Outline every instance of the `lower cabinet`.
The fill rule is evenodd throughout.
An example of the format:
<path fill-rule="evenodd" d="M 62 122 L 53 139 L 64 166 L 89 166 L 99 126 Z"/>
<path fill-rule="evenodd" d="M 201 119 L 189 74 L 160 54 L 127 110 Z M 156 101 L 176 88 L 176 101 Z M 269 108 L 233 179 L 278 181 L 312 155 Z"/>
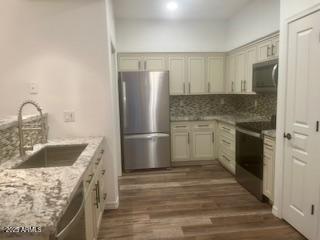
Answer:
<path fill-rule="evenodd" d="M 235 174 L 236 163 L 235 150 L 235 135 L 236 133 L 235 126 L 228 124 L 222 123 L 220 122 L 218 126 L 218 135 L 219 133 L 218 142 L 219 156 L 218 158 L 221 164 L 228 170 L 232 173 Z"/>
<path fill-rule="evenodd" d="M 216 159 L 215 140 L 216 122 L 183 122 L 181 123 L 174 123 L 171 125 L 172 159 L 173 162 L 193 161 L 202 160 L 212 160 Z"/>
<path fill-rule="evenodd" d="M 263 173 L 263 193 L 269 200 L 273 202 L 274 198 L 274 180 L 275 150 L 275 141 L 273 138 L 265 137 L 264 142 L 264 155 L 263 162 L 264 160 Z"/>
<path fill-rule="evenodd" d="M 100 225 L 105 205 L 105 201 L 107 196 L 106 194 L 105 181 L 106 170 L 105 169 L 103 157 L 103 151 L 102 149 L 96 158 L 89 167 L 87 171 L 84 176 L 84 183 L 85 205 L 85 212 L 86 234 L 86 240 L 90 240 L 97 239 Z"/>

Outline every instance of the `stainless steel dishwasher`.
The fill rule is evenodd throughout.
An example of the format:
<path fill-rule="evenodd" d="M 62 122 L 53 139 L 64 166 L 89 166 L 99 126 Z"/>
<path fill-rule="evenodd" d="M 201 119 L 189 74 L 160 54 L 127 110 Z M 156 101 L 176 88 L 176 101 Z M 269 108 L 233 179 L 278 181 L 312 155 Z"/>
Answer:
<path fill-rule="evenodd" d="M 55 237 L 56 240 L 86 240 L 85 227 L 84 201 L 83 184 L 81 184 L 78 188 L 68 207 L 66 211 L 59 222 L 57 228 L 57 233 Z"/>

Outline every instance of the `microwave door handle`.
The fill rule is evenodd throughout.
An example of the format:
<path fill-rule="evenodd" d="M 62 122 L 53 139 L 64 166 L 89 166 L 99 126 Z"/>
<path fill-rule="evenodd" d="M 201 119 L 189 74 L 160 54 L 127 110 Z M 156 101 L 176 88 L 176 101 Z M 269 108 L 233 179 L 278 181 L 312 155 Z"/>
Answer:
<path fill-rule="evenodd" d="M 277 81 L 275 77 L 276 71 L 278 67 L 278 64 L 276 64 L 273 69 L 272 74 L 272 79 L 275 87 L 277 87 L 278 83 L 277 85 Z"/>

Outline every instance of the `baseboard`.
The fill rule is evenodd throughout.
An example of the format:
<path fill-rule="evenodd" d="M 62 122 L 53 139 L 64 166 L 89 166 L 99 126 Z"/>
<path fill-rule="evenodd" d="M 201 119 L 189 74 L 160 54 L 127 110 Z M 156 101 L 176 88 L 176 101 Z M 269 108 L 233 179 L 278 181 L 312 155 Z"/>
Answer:
<path fill-rule="evenodd" d="M 217 164 L 217 161 L 219 160 L 202 160 L 198 161 L 187 161 L 175 162 L 171 162 L 171 166 L 173 167 L 186 166 L 201 166 L 206 165 Z"/>
<path fill-rule="evenodd" d="M 118 198 L 114 201 L 106 202 L 105 207 L 105 209 L 118 209 L 119 205 L 119 197 L 116 197 Z"/>
<path fill-rule="evenodd" d="M 280 215 L 279 217 L 279 212 L 278 208 L 274 205 L 273 204 L 272 210 L 272 214 L 277 217 L 280 218 L 282 217 Z"/>

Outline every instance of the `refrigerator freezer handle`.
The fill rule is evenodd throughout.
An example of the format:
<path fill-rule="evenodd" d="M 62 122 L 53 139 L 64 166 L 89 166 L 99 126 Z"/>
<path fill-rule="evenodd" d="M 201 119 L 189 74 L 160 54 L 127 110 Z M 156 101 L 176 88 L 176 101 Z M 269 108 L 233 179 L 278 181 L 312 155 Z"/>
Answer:
<path fill-rule="evenodd" d="M 126 89 L 126 84 L 123 80 L 122 85 L 123 101 L 123 121 L 124 127 L 126 130 L 127 126 L 127 119 L 126 115 L 127 109 L 127 104 Z"/>

